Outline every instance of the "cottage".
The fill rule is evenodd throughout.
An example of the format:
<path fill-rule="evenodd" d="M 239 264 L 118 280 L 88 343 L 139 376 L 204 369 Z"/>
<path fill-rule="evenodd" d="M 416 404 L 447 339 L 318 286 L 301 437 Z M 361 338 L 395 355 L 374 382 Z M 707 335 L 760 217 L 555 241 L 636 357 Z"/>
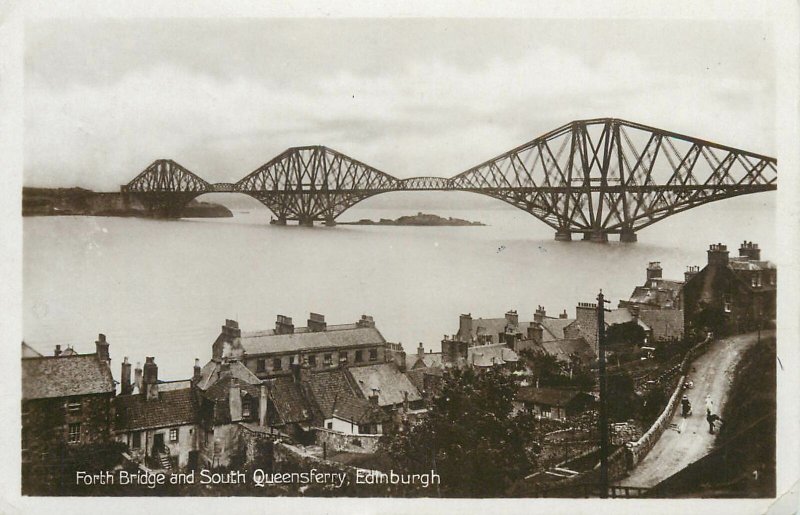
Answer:
<path fill-rule="evenodd" d="M 63 355 L 60 345 L 56 345 L 54 356 L 44 356 L 23 343 L 23 357 L 21 361 L 22 385 L 22 400 L 21 404 L 22 424 L 21 444 L 23 478 L 38 465 L 46 465 L 58 456 L 64 447 L 107 442 L 111 435 L 111 417 L 110 400 L 115 396 L 115 387 L 110 368 L 109 344 L 101 333 L 95 343 L 96 353 Z"/>
<path fill-rule="evenodd" d="M 524 386 L 519 389 L 514 401 L 515 409 L 530 412 L 538 417 L 561 420 L 582 413 L 592 406 L 594 399 L 590 394 L 570 389 L 548 388 L 539 388 L 531 386 Z"/>

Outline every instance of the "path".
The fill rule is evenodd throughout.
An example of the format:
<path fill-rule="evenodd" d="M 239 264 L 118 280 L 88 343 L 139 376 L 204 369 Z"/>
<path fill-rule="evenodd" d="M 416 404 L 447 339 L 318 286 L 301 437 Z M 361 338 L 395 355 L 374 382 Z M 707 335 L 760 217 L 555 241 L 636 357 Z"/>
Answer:
<path fill-rule="evenodd" d="M 722 414 L 732 380 L 733 372 L 744 351 L 758 340 L 758 332 L 753 332 L 712 342 L 706 352 L 694 361 L 687 376 L 694 382 L 694 388 L 686 391 L 692 404 L 693 414 L 685 419 L 680 415 L 680 404 L 671 422 L 681 428 L 681 432 L 671 428 L 666 429 L 657 443 L 627 478 L 621 480 L 618 484 L 641 487 L 652 487 L 709 453 L 713 448 L 716 433 L 710 435 L 705 413 L 705 396 L 710 395 L 718 415 Z M 761 331 L 762 338 L 774 336 L 774 331 Z"/>

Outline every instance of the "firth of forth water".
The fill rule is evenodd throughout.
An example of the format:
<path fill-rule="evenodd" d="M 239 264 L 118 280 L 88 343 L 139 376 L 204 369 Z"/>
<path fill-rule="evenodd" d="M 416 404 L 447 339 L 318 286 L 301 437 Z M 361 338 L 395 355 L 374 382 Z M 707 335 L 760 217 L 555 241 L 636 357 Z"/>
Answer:
<path fill-rule="evenodd" d="M 723 242 L 735 256 L 743 239 L 759 243 L 763 259 L 775 259 L 775 192 L 750 195 L 705 205 L 666 219 L 640 232 L 638 244 L 555 242 L 553 230 L 527 213 L 512 208 L 470 204 L 471 194 L 431 194 L 429 207 L 381 209 L 372 198 L 344 213 L 339 221 L 398 217 L 419 211 L 485 222 L 487 227 L 394 227 L 390 226 L 284 227 L 269 225 L 270 211 L 254 201 L 249 208 L 233 207 L 235 218 L 173 221 L 101 217 L 33 217 L 24 219 L 23 339 L 42 353 L 51 354 L 54 344 L 71 345 L 79 352 L 93 352 L 96 335 L 105 332 L 110 342 L 115 375 L 124 355 L 134 364 L 154 355 L 161 380 L 189 378 L 196 356 L 204 363 L 211 357 L 211 346 L 226 318 L 237 319 L 244 331 L 273 328 L 277 314 L 292 316 L 296 326 L 305 326 L 309 311 L 325 314 L 328 324 L 353 323 L 363 314 L 372 315 L 385 338 L 414 353 L 419 342 L 438 352 L 443 335 L 456 333 L 461 312 L 477 317 L 502 317 L 507 310 L 517 309 L 521 321 L 528 321 L 539 304 L 553 316 L 564 310 L 573 318 L 577 302 L 593 302 L 600 288 L 614 305 L 644 281 L 648 261 L 660 261 L 666 278 L 682 279 L 687 265 L 705 265 L 708 244 Z M 458 209 L 437 209 L 436 195 L 458 195 Z M 224 203 L 224 195 L 212 199 Z"/>

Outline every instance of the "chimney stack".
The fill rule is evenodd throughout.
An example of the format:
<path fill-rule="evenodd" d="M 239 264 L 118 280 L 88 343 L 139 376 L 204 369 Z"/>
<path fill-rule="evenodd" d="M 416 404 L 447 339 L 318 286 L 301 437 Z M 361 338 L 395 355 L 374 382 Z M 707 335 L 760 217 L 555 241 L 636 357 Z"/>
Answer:
<path fill-rule="evenodd" d="M 466 314 L 461 314 L 459 318 L 459 326 L 458 337 L 462 340 L 467 341 L 471 341 L 472 331 L 472 320 L 471 313 Z"/>
<path fill-rule="evenodd" d="M 133 386 L 131 382 L 131 365 L 128 360 L 128 356 L 125 356 L 121 366 L 121 389 L 120 391 L 121 395 L 130 395 L 132 392 Z"/>
<path fill-rule="evenodd" d="M 59 357 L 62 354 L 61 345 L 56 343 L 54 351 L 54 355 L 55 357 Z"/>
<path fill-rule="evenodd" d="M 307 323 L 309 331 L 314 332 L 322 332 L 326 330 L 327 326 L 324 315 L 311 312 Z"/>
<path fill-rule="evenodd" d="M 229 319 L 225 319 L 225 323 L 222 327 L 222 333 L 224 341 L 232 342 L 236 338 L 241 337 L 241 330 L 237 321 Z"/>
<path fill-rule="evenodd" d="M 708 265 L 728 266 L 729 261 L 729 252 L 726 245 L 719 243 L 716 244 L 711 244 L 707 252 L 708 260 Z"/>
<path fill-rule="evenodd" d="M 98 360 L 103 361 L 110 364 L 109 344 L 106 340 L 106 335 L 100 333 L 98 336 L 98 340 L 95 342 L 96 346 L 96 351 Z"/>
<path fill-rule="evenodd" d="M 275 334 L 281 335 L 286 334 L 294 334 L 294 326 L 291 318 L 283 315 L 278 315 L 276 321 L 275 330 Z"/>
<path fill-rule="evenodd" d="M 360 320 L 358 321 L 356 325 L 361 328 L 370 327 L 374 328 L 375 327 L 375 323 L 373 317 L 369 315 L 362 315 Z"/>
<path fill-rule="evenodd" d="M 194 363 L 192 381 L 196 383 L 197 382 L 201 379 L 201 373 L 202 371 L 199 358 L 196 358 Z"/>
<path fill-rule="evenodd" d="M 409 409 L 408 391 L 403 391 L 403 409 L 404 413 L 408 413 Z"/>
<path fill-rule="evenodd" d="M 543 337 L 543 328 L 541 323 L 535 322 L 531 322 L 528 328 L 527 335 L 529 340 L 531 340 L 538 345 L 542 343 Z"/>
<path fill-rule="evenodd" d="M 649 287 L 654 287 L 650 283 L 651 280 L 656 279 L 662 279 L 662 268 L 659 262 L 649 262 L 647 269 L 646 275 L 647 281 Z"/>
<path fill-rule="evenodd" d="M 559 314 L 559 319 L 567 319 L 568 317 L 568 315 L 566 310 L 565 308 L 561 314 Z"/>
<path fill-rule="evenodd" d="M 546 311 L 544 307 L 540 305 L 539 305 L 536 310 L 534 314 L 534 322 L 539 323 L 541 323 L 546 316 Z"/>
<path fill-rule="evenodd" d="M 516 310 L 508 310 L 510 311 L 506 312 L 505 317 L 508 323 L 509 324 L 515 327 L 518 326 L 518 315 Z"/>
<path fill-rule="evenodd" d="M 143 393 L 143 373 L 141 363 L 138 361 L 134 370 L 134 385 L 136 388 L 137 393 Z"/>
<path fill-rule="evenodd" d="M 423 357 L 425 353 L 422 342 L 419 342 L 419 344 L 417 350 L 417 356 L 419 357 Z"/>
<path fill-rule="evenodd" d="M 236 379 L 235 378 L 230 381 L 229 400 L 229 406 L 231 422 L 238 422 L 242 420 L 242 406 L 241 391 Z"/>
<path fill-rule="evenodd" d="M 684 273 L 684 282 L 687 283 L 696 275 L 700 272 L 700 267 L 698 266 L 688 266 L 686 271 Z"/>
<path fill-rule="evenodd" d="M 158 399 L 158 368 L 154 360 L 154 357 L 146 357 L 146 361 L 144 365 L 143 374 L 143 382 L 146 392 L 146 401 Z"/>
<path fill-rule="evenodd" d="M 739 256 L 747 258 L 749 260 L 756 261 L 760 261 L 760 250 L 757 244 L 750 241 L 744 241 L 741 245 L 739 249 Z"/>
<path fill-rule="evenodd" d="M 264 427 L 266 423 L 267 407 L 267 396 L 266 385 L 262 383 L 259 388 L 259 407 L 258 411 L 259 417 L 259 426 Z"/>

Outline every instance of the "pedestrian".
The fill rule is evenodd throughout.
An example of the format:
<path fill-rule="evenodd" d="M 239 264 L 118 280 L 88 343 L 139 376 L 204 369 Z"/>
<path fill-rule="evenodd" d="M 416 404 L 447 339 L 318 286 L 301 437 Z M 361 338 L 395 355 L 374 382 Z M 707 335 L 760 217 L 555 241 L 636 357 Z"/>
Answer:
<path fill-rule="evenodd" d="M 715 424 L 716 420 L 722 422 L 722 420 L 718 415 L 714 414 L 713 414 L 709 411 L 707 415 L 707 421 L 709 424 L 709 433 L 714 434 Z"/>
<path fill-rule="evenodd" d="M 711 416 L 712 415 L 714 406 L 710 394 L 707 394 L 705 398 L 705 404 L 707 412 L 707 416 Z"/>

